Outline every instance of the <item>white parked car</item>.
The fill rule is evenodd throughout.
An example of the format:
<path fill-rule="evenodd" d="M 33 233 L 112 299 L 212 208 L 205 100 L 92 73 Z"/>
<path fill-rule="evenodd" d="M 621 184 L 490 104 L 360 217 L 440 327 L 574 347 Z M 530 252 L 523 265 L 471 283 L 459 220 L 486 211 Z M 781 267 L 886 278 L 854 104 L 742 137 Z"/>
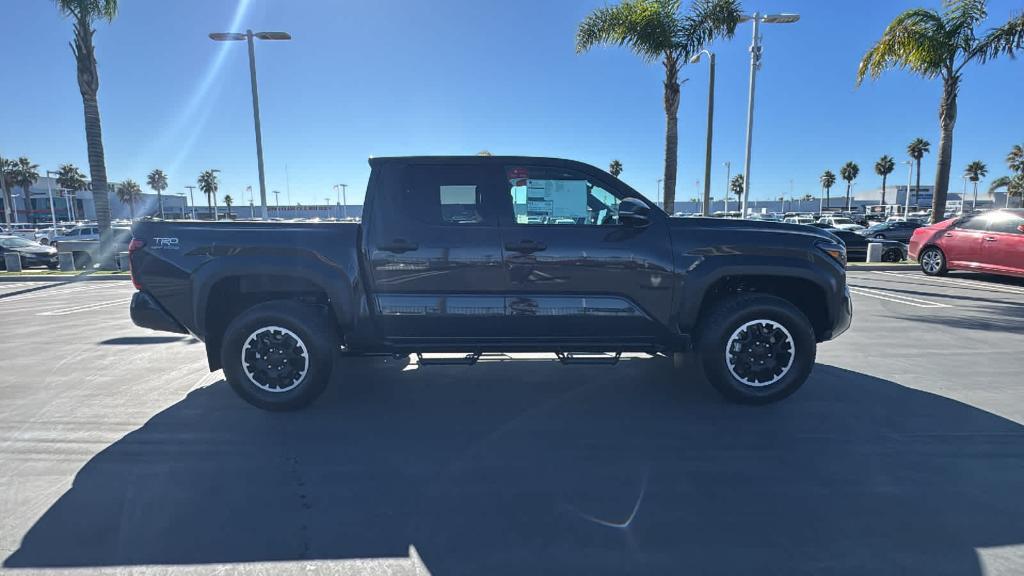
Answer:
<path fill-rule="evenodd" d="M 58 240 L 64 236 L 68 231 L 75 227 L 74 223 L 65 225 L 58 224 L 56 228 L 52 227 L 49 227 L 37 230 L 34 235 L 34 240 L 43 245 L 50 245 L 55 239 Z"/>
<path fill-rule="evenodd" d="M 784 218 L 783 223 L 810 225 L 816 221 L 812 217 L 794 216 Z"/>
<path fill-rule="evenodd" d="M 824 216 L 818 219 L 818 224 L 826 224 L 834 228 L 842 230 L 853 231 L 863 230 L 864 227 L 855 223 L 851 218 L 836 216 Z"/>

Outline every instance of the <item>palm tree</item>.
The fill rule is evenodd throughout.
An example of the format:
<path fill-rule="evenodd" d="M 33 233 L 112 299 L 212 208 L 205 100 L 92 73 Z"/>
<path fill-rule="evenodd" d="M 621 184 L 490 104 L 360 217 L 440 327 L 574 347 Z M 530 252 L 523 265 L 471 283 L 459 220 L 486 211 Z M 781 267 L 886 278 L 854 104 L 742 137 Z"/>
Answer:
<path fill-rule="evenodd" d="M 820 178 L 820 182 L 825 192 L 826 197 L 825 204 L 825 208 L 830 208 L 830 189 L 836 182 L 836 177 L 834 173 L 827 169 Z"/>
<path fill-rule="evenodd" d="M 99 20 L 111 21 L 117 14 L 118 0 L 54 0 L 61 15 L 73 19 L 74 38 L 70 45 L 76 61 L 78 85 L 83 102 L 87 148 L 94 206 L 100 234 L 101 254 L 112 254 L 110 230 L 110 208 L 107 194 L 108 188 L 98 100 L 99 79 L 93 39 L 95 32 L 94 23 Z"/>
<path fill-rule="evenodd" d="M 814 198 L 813 194 L 806 194 L 802 197 L 802 201 L 812 201 Z"/>
<path fill-rule="evenodd" d="M 730 191 L 737 195 L 737 202 L 742 202 L 742 198 L 744 191 L 744 176 L 741 174 L 734 176 L 730 182 Z"/>
<path fill-rule="evenodd" d="M 932 224 L 944 216 L 951 167 L 953 132 L 957 114 L 957 100 L 963 69 L 967 64 L 976 61 L 982 64 L 1001 55 L 1014 56 L 1016 51 L 1024 48 L 1024 12 L 1018 13 L 1001 26 L 989 30 L 982 35 L 976 34 L 975 27 L 987 18 L 986 0 L 945 0 L 943 13 L 927 9 L 910 9 L 897 16 L 889 25 L 878 42 L 868 50 L 859 65 L 857 75 L 858 86 L 867 74 L 876 79 L 884 72 L 894 68 L 907 69 L 927 79 L 941 78 L 943 82 L 943 93 L 939 108 L 940 136 L 932 209 Z"/>
<path fill-rule="evenodd" d="M 84 175 L 78 167 L 70 163 L 66 163 L 59 166 L 57 173 L 56 184 L 68 197 L 73 205 L 75 195 L 78 191 L 85 190 L 88 184 Z M 72 214 L 68 213 L 68 217 L 71 218 Z"/>
<path fill-rule="evenodd" d="M 147 177 L 147 185 L 157 193 L 158 206 L 160 217 L 164 219 L 164 213 L 161 193 L 168 188 L 167 176 L 159 169 L 154 169 Z"/>
<path fill-rule="evenodd" d="M 576 53 L 583 53 L 598 45 L 625 45 L 647 62 L 661 61 L 665 72 L 663 84 L 666 122 L 663 204 L 670 213 L 675 201 L 678 147 L 678 111 L 680 99 L 680 87 L 679 74 L 682 67 L 707 44 L 719 37 L 731 37 L 741 16 L 739 0 L 694 0 L 686 14 L 680 12 L 681 0 L 626 0 L 619 4 L 597 8 L 580 23 L 576 36 Z"/>
<path fill-rule="evenodd" d="M 987 166 L 981 161 L 976 160 L 968 164 L 964 170 L 964 174 L 973 184 L 974 197 L 972 203 L 972 212 L 976 206 L 978 181 L 987 175 Z M 965 199 L 961 199 L 961 207 L 964 200 Z"/>
<path fill-rule="evenodd" d="M 843 165 L 840 170 L 840 177 L 847 182 L 846 195 L 846 208 L 849 212 L 851 205 L 851 195 L 852 181 L 856 179 L 859 174 L 859 166 L 851 161 Z"/>
<path fill-rule="evenodd" d="M 232 215 L 231 211 L 231 207 L 234 203 L 234 199 L 230 194 L 224 196 L 223 201 L 227 209 L 227 216 L 229 220 Z"/>
<path fill-rule="evenodd" d="M 874 164 L 874 169 L 876 174 L 882 177 L 882 189 L 881 204 L 886 205 L 886 190 L 887 176 L 893 172 L 895 167 L 894 158 L 888 155 L 884 155 Z"/>
<path fill-rule="evenodd" d="M 12 221 L 12 211 L 16 220 L 16 210 L 14 207 L 11 189 L 14 185 L 13 180 L 13 172 L 15 164 L 13 161 L 2 158 L 0 158 L 0 187 L 3 190 L 5 222 L 9 225 Z"/>
<path fill-rule="evenodd" d="M 22 157 L 8 165 L 11 172 L 11 181 L 13 186 L 22 188 L 23 194 L 23 203 L 25 207 L 26 213 L 31 212 L 30 192 L 30 188 L 39 180 L 38 165 L 33 163 L 26 157 Z"/>
<path fill-rule="evenodd" d="M 615 177 L 618 178 L 621 173 L 622 173 L 623 169 L 622 163 L 616 159 L 610 163 L 609 168 L 609 173 Z"/>
<path fill-rule="evenodd" d="M 921 173 L 921 162 L 923 155 L 930 152 L 930 142 L 921 138 L 917 138 L 907 145 L 907 153 L 916 162 L 916 181 L 914 195 L 914 200 L 915 206 L 919 206 L 919 197 Z M 910 194 L 908 189 L 907 194 Z"/>
<path fill-rule="evenodd" d="M 126 179 L 116 188 L 116 195 L 121 202 L 129 206 L 131 220 L 135 219 L 134 205 L 138 202 L 141 197 L 141 188 L 136 182 L 130 179 Z"/>
<path fill-rule="evenodd" d="M 1024 147 L 1019 144 L 1015 144 L 1011 149 L 1005 160 L 1010 170 L 1015 173 L 1020 173 L 1024 172 Z"/>
<path fill-rule="evenodd" d="M 206 194 L 213 220 L 217 219 L 215 209 L 213 203 L 218 187 L 218 180 L 215 170 L 206 170 L 201 173 L 197 180 L 198 186 L 202 193 Z"/>
<path fill-rule="evenodd" d="M 1012 147 L 1005 160 L 1012 174 L 1011 176 L 1004 176 L 997 178 L 990 183 L 989 190 L 990 194 L 999 189 L 1005 187 L 1007 191 L 1007 196 L 1006 205 L 1008 208 L 1010 197 L 1019 196 L 1022 198 L 1021 205 L 1024 206 L 1024 147 L 1018 144 Z"/>

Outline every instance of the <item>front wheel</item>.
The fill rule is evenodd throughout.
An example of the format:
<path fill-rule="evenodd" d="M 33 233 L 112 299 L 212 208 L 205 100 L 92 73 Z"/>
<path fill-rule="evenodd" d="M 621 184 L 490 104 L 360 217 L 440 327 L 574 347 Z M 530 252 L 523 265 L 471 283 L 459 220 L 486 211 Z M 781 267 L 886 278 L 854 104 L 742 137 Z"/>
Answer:
<path fill-rule="evenodd" d="M 293 301 L 273 301 L 254 306 L 240 314 L 226 329 L 222 343 L 221 360 L 225 377 L 236 393 L 249 403 L 267 410 L 294 410 L 308 405 L 322 393 L 330 377 L 338 342 L 321 309 Z"/>
<path fill-rule="evenodd" d="M 924 250 L 919 256 L 919 262 L 922 270 L 926 275 L 933 276 L 941 276 L 946 274 L 948 270 L 944 255 L 939 248 L 932 246 Z"/>
<path fill-rule="evenodd" d="M 753 294 L 731 297 L 717 304 L 701 324 L 698 339 L 698 352 L 705 375 L 711 384 L 729 400 L 747 404 L 765 404 L 785 398 L 797 390 L 808 377 L 816 359 L 816 342 L 813 328 L 804 314 L 789 301 L 774 296 Z"/>
<path fill-rule="evenodd" d="M 873 238 L 876 239 L 886 239 L 886 238 L 885 234 L 875 234 Z"/>

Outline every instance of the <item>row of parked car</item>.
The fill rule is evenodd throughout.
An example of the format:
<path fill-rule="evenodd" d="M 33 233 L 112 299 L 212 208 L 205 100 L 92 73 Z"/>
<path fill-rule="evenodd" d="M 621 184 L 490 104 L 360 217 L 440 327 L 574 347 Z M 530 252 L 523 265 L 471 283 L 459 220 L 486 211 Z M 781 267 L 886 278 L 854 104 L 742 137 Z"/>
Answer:
<path fill-rule="evenodd" d="M 4 253 L 16 253 L 20 255 L 23 268 L 38 267 L 44 266 L 53 269 L 58 266 L 58 252 L 72 252 L 77 269 L 86 268 L 99 260 L 96 253 L 99 248 L 99 228 L 95 222 L 75 222 L 73 223 L 60 223 L 56 226 L 42 227 L 25 223 L 0 226 L 0 269 L 6 269 Z M 112 227 L 116 251 L 126 251 L 131 237 L 130 221 L 113 221 Z"/>

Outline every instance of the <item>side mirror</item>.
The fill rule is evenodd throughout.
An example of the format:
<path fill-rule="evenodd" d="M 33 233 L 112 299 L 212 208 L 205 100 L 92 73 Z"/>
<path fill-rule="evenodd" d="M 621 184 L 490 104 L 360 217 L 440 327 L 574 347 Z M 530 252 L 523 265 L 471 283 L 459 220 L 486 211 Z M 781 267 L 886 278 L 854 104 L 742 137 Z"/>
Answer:
<path fill-rule="evenodd" d="M 1024 224 L 1022 224 L 1018 226 L 1017 229 L 1019 232 L 1024 233 Z"/>
<path fill-rule="evenodd" d="M 633 198 L 626 198 L 619 203 L 618 212 L 619 222 L 624 225 L 632 227 L 644 227 L 650 224 L 650 209 L 648 205 L 639 199 Z"/>

